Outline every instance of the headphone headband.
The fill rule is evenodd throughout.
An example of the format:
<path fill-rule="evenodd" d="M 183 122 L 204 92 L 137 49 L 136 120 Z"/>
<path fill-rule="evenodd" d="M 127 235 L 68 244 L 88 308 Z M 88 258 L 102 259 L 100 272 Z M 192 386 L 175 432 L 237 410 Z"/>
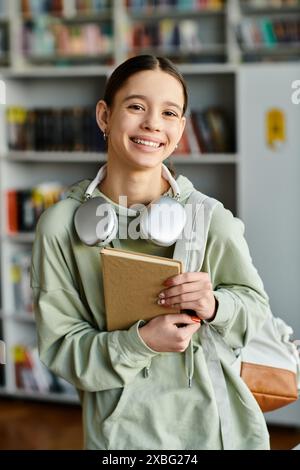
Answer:
<path fill-rule="evenodd" d="M 105 177 L 107 172 L 107 163 L 101 167 L 93 181 L 91 182 L 85 192 L 85 199 L 87 200 L 91 198 L 93 193 L 96 188 L 101 182 Z M 167 167 L 163 164 L 162 165 L 162 177 L 169 182 L 173 192 L 173 195 L 174 199 L 179 200 L 180 196 L 180 189 L 176 181 L 171 174 Z"/>

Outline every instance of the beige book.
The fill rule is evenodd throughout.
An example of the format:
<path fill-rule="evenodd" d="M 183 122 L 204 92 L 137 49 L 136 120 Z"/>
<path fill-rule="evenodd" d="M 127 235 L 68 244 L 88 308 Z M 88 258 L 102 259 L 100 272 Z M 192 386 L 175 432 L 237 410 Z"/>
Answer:
<path fill-rule="evenodd" d="M 100 251 L 102 261 L 105 303 L 107 326 L 108 331 L 127 329 L 140 319 L 149 320 L 159 315 L 170 313 L 180 313 L 179 309 L 170 307 L 166 309 L 157 303 L 159 293 L 164 289 L 163 282 L 168 278 L 176 275 L 182 273 L 182 263 L 176 260 L 162 257 L 138 253 L 112 248 L 105 248 Z"/>

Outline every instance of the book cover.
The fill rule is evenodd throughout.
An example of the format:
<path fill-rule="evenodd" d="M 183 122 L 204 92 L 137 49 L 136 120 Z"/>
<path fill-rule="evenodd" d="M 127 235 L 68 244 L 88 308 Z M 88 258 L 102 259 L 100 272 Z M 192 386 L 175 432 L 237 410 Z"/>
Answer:
<path fill-rule="evenodd" d="M 103 277 L 107 330 L 111 331 L 130 328 L 135 322 L 141 319 L 145 320 L 149 320 L 159 315 L 170 313 L 180 313 L 180 309 L 175 308 L 171 308 L 166 309 L 157 303 L 159 293 L 164 289 L 163 283 L 167 278 L 182 273 L 182 263 L 176 260 L 157 256 L 149 255 L 111 248 L 105 248 L 100 251 L 103 270 Z"/>

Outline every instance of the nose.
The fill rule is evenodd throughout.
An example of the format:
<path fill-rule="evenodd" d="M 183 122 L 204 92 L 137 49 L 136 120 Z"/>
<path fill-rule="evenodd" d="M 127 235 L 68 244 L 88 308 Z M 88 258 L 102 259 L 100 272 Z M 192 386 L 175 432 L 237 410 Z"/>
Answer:
<path fill-rule="evenodd" d="M 159 115 L 153 112 L 149 113 L 147 113 L 147 114 L 144 118 L 144 119 L 142 123 L 142 128 L 147 130 L 154 131 L 161 131 L 161 126 L 162 128 L 161 121 Z"/>

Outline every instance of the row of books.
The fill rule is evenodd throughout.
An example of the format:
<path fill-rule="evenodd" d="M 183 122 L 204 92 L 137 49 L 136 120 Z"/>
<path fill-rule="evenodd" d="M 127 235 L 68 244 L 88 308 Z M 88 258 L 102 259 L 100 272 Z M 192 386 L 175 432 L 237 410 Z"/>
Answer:
<path fill-rule="evenodd" d="M 110 6 L 110 0 L 36 0 L 21 0 L 21 11 L 24 16 L 51 15 L 62 16 L 67 13 L 71 13 L 75 15 L 89 14 L 93 13 L 98 14 L 108 10 Z"/>
<path fill-rule="evenodd" d="M 10 260 L 10 280 L 12 287 L 12 308 L 13 312 L 22 314 L 26 313 L 33 316 L 33 304 L 32 291 L 30 287 L 30 279 L 31 257 L 31 252 L 27 250 L 14 253 Z"/>
<path fill-rule="evenodd" d="M 7 227 L 8 233 L 12 234 L 20 232 L 32 232 L 35 228 L 37 221 L 42 212 L 53 204 L 64 198 L 65 192 L 65 188 L 60 183 L 52 182 L 46 182 L 32 188 L 22 189 L 11 189 L 6 191 L 7 221 Z"/>
<path fill-rule="evenodd" d="M 234 140 L 233 129 L 226 111 L 222 108 L 214 107 L 210 107 L 202 111 L 191 111 L 191 120 L 198 144 L 200 153 L 227 153 L 234 152 L 235 145 Z"/>
<path fill-rule="evenodd" d="M 186 126 L 184 132 L 177 148 L 173 154 L 183 157 L 191 154 L 230 153 L 235 153 L 235 142 L 232 125 L 226 111 L 222 108 L 218 107 L 210 107 L 201 111 L 197 110 L 192 111 L 186 118 Z"/>
<path fill-rule="evenodd" d="M 95 22 L 80 24 L 64 24 L 57 20 L 47 17 L 39 17 L 34 21 L 30 20 L 23 25 L 23 45 L 24 53 L 28 56 L 58 56 L 62 57 L 75 56 L 94 56 L 111 54 L 113 49 L 113 35 L 111 22 L 104 22 L 100 24 Z"/>
<path fill-rule="evenodd" d="M 174 9 L 182 12 L 186 11 L 217 10 L 215 11 L 221 10 L 224 6 L 225 0 L 127 0 L 127 7 L 131 12 L 136 13 L 151 13 L 155 11 L 166 11 L 170 10 L 174 11 Z"/>
<path fill-rule="evenodd" d="M 76 390 L 67 382 L 63 379 L 54 375 L 51 371 L 43 365 L 39 358 L 37 347 L 20 344 L 15 344 L 12 349 L 12 355 L 15 373 L 15 377 L 16 387 L 28 392 L 53 393 L 64 393 L 76 397 Z"/>
<path fill-rule="evenodd" d="M 8 107 L 7 112 L 7 129 L 9 149 L 23 151 L 29 150 L 38 151 L 105 151 L 105 142 L 96 122 L 94 108 L 52 109 L 42 109 L 30 110 L 20 107 Z M 177 154 L 202 153 L 225 153 L 234 151 L 234 145 L 229 117 L 225 109 L 218 107 L 209 107 L 203 110 L 193 110 L 187 117 L 186 129 L 176 152 Z M 196 136 L 196 146 L 193 144 Z"/>
<path fill-rule="evenodd" d="M 260 19 L 251 19 L 247 18 L 241 22 L 237 29 L 237 37 L 242 46 L 245 46 L 249 48 L 254 48 L 262 45 L 270 47 L 280 44 L 300 43 L 300 18 L 279 20 L 281 19 L 270 19 L 266 18 Z"/>
<path fill-rule="evenodd" d="M 8 35 L 7 24 L 3 23 L 2 25 L 0 22 L 0 61 L 1 59 L 1 58 L 5 57 L 8 51 Z"/>
<path fill-rule="evenodd" d="M 95 119 L 95 108 L 78 107 L 72 108 L 50 109 L 26 109 L 22 107 L 8 107 L 6 112 L 8 144 L 10 150 L 58 151 L 86 151 L 103 152 L 105 149 L 105 143 Z"/>
<path fill-rule="evenodd" d="M 241 0 L 242 6 L 244 5 L 253 8 L 258 8 L 256 9 L 265 8 L 276 8 L 274 9 L 285 7 L 291 7 L 300 6 L 300 0 Z"/>
<path fill-rule="evenodd" d="M 44 14 L 63 15 L 63 4 L 62 0 L 54 0 L 50 1 L 46 0 L 41 0 L 37 1 L 33 0 L 21 0 L 21 11 L 23 15 L 40 15 Z"/>
<path fill-rule="evenodd" d="M 208 44 L 200 24 L 199 21 L 191 19 L 177 20 L 167 19 L 163 19 L 159 21 L 147 22 L 135 22 L 130 29 L 128 37 L 129 43 L 129 49 L 146 48 L 153 48 L 158 47 L 166 51 L 178 50 L 178 53 L 183 52 L 201 53 L 205 48 Z"/>

